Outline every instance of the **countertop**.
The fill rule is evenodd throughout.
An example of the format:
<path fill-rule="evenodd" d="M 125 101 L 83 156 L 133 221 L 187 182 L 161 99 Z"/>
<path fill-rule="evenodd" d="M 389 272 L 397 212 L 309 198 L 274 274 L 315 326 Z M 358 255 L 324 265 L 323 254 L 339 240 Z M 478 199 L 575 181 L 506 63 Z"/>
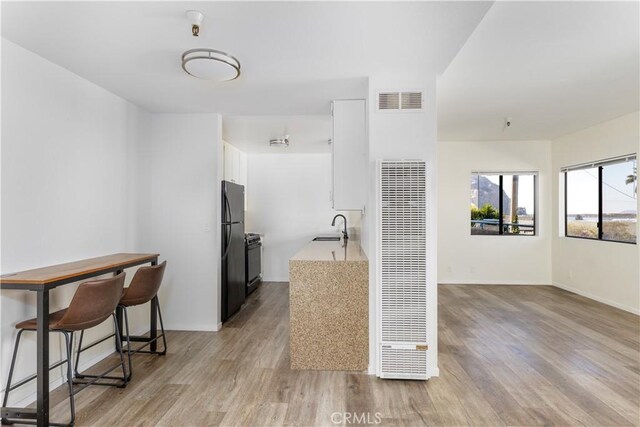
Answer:
<path fill-rule="evenodd" d="M 369 264 L 358 240 L 348 239 L 346 244 L 342 241 L 311 241 L 289 261 L 290 295 L 290 361 L 292 369 L 301 369 L 366 371 L 368 367 L 369 345 L 368 317 L 369 287 Z"/>
<path fill-rule="evenodd" d="M 350 239 L 345 240 L 341 239 L 340 241 L 311 241 L 290 259 L 293 261 L 368 261 L 366 255 L 362 249 L 359 241 Z"/>

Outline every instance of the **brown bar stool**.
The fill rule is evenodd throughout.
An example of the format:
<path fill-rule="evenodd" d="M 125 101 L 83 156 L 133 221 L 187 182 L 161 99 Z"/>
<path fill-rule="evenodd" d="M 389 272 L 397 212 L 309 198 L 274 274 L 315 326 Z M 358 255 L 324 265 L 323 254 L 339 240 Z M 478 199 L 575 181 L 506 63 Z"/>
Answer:
<path fill-rule="evenodd" d="M 137 353 L 145 353 L 150 354 L 165 355 L 167 350 L 166 340 L 159 300 L 157 294 L 161 284 L 166 266 L 166 260 L 159 265 L 142 267 L 137 270 L 128 288 L 126 288 L 118 306 L 124 312 L 125 336 L 122 338 L 127 340 L 127 354 L 129 374 L 128 380 L 131 379 L 132 369 L 131 355 Z M 129 326 L 127 308 L 147 303 L 148 301 L 156 305 L 162 333 L 154 338 L 148 337 L 131 336 Z M 162 338 L 163 344 L 163 351 L 141 350 L 161 338 Z M 145 344 L 134 350 L 131 349 L 131 341 L 140 342 L 145 342 Z"/>
<path fill-rule="evenodd" d="M 120 351 L 120 364 L 111 368 L 93 381 L 85 383 L 85 387 L 73 391 L 73 384 L 71 356 L 73 340 L 73 332 L 88 329 L 101 323 L 109 317 L 113 317 L 116 331 L 119 338 L 119 330 L 116 317 L 114 312 L 122 295 L 125 277 L 123 272 L 112 278 L 88 281 L 81 284 L 77 289 L 68 308 L 51 313 L 49 317 L 49 331 L 54 332 L 59 332 L 65 337 L 67 358 L 53 365 L 48 369 L 54 369 L 66 363 L 67 367 L 67 380 L 69 392 L 71 419 L 69 424 L 49 423 L 53 426 L 73 425 L 75 420 L 75 411 L 74 394 L 101 378 L 106 378 L 106 374 L 121 366 L 123 371 L 123 377 L 111 377 L 122 381 L 118 384 L 108 384 L 122 387 L 126 386 L 127 378 L 123 352 Z M 19 330 L 17 336 L 3 401 L 3 407 L 7 406 L 9 392 L 36 378 L 35 374 L 13 385 L 11 384 L 20 340 L 24 331 L 36 331 L 38 322 L 35 318 L 18 323 L 15 328 Z M 22 424 L 36 424 L 29 420 L 13 420 L 2 418 L 2 424 L 11 424 L 15 422 Z"/>

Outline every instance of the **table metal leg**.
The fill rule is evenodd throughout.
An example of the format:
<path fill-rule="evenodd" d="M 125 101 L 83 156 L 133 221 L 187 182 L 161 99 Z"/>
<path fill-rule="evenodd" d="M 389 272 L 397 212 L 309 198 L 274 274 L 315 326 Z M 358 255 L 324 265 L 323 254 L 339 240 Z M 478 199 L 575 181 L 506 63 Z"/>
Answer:
<path fill-rule="evenodd" d="M 44 427 L 49 425 L 49 290 L 37 291 L 37 425 Z"/>

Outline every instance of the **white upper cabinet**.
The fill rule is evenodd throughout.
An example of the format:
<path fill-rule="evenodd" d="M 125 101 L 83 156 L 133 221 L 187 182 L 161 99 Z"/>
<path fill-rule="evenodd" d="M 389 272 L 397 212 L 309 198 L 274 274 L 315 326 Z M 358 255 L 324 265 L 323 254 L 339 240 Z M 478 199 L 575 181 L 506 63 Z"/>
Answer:
<path fill-rule="evenodd" d="M 332 146 L 332 194 L 333 208 L 337 210 L 363 210 L 366 198 L 366 181 L 368 162 L 367 156 L 366 105 L 365 100 L 334 100 L 332 104 L 333 127 Z"/>
<path fill-rule="evenodd" d="M 224 146 L 224 172 L 223 177 L 224 180 L 246 186 L 246 182 L 247 168 L 246 164 L 247 162 L 246 153 L 243 152 L 230 144 L 226 142 L 223 142 Z"/>
<path fill-rule="evenodd" d="M 246 153 L 238 149 L 225 141 L 223 141 L 223 180 L 245 186 L 245 209 L 247 209 L 248 194 L 247 181 L 247 157 Z"/>

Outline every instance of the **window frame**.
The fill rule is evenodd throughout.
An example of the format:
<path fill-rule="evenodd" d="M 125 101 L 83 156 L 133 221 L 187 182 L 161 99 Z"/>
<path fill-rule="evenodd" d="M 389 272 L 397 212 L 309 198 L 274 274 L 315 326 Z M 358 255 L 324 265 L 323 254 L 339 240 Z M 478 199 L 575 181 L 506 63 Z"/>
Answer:
<path fill-rule="evenodd" d="M 591 163 L 562 168 L 561 171 L 564 177 L 564 237 L 569 238 L 593 241 L 597 241 L 637 245 L 638 240 L 638 236 L 636 231 L 636 242 L 607 239 L 603 239 L 603 208 L 604 204 L 603 189 L 603 173 L 604 167 L 614 164 L 628 162 L 635 159 L 637 168 L 637 154 L 630 154 L 623 156 L 602 160 Z M 598 205 L 597 238 L 568 235 L 568 173 L 572 171 L 595 168 L 598 167 Z M 636 214 L 636 223 L 637 221 L 637 212 Z"/>
<path fill-rule="evenodd" d="M 493 175 L 499 177 L 499 191 L 498 212 L 498 234 L 469 234 L 472 236 L 487 236 L 491 237 L 496 236 L 511 236 L 534 237 L 538 236 L 538 180 L 539 172 L 535 171 L 514 171 L 510 172 L 506 171 L 496 172 L 482 172 L 472 171 L 470 175 L 477 175 L 478 177 L 484 175 Z M 504 228 L 503 199 L 502 195 L 503 191 L 503 179 L 505 175 L 532 176 L 533 180 L 533 199 L 534 203 L 533 216 L 533 234 L 526 234 L 504 233 Z"/>

